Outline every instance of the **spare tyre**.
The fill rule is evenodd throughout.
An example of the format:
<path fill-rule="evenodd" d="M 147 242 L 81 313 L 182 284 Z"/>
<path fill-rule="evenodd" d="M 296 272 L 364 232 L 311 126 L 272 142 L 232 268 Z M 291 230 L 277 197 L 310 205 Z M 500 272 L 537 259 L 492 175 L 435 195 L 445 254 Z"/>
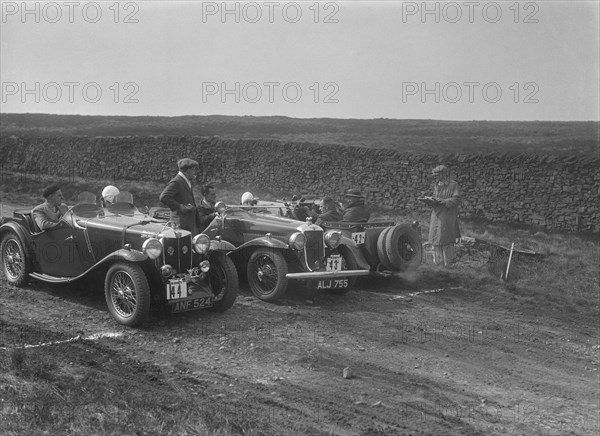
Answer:
<path fill-rule="evenodd" d="M 379 260 L 380 264 L 384 267 L 389 270 L 393 270 L 394 266 L 388 256 L 386 248 L 386 237 L 389 232 L 393 227 L 390 227 L 383 230 L 380 234 L 377 241 L 377 253 Z"/>
<path fill-rule="evenodd" d="M 420 234 L 409 224 L 401 224 L 390 228 L 388 230 L 384 236 L 384 245 L 388 260 L 391 264 L 391 268 L 398 271 L 403 271 L 414 270 L 421 264 L 422 258 L 422 246 Z"/>

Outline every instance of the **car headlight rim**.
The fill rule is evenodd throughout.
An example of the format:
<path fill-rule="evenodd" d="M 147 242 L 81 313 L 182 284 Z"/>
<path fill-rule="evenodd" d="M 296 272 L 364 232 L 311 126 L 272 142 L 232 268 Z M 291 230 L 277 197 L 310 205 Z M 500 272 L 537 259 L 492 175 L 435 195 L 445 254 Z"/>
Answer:
<path fill-rule="evenodd" d="M 303 250 L 306 245 L 306 236 L 301 232 L 296 232 L 291 235 L 289 241 L 289 245 L 293 248 L 299 251 Z"/>
<path fill-rule="evenodd" d="M 330 230 L 325 233 L 324 237 L 325 243 L 328 247 L 332 249 L 336 248 L 340 245 L 341 241 L 341 232 L 334 230 Z"/>
<path fill-rule="evenodd" d="M 210 239 L 207 235 L 203 234 L 198 234 L 192 240 L 194 251 L 199 254 L 205 254 L 209 251 L 210 247 Z"/>
<path fill-rule="evenodd" d="M 162 254 L 163 248 L 162 243 L 158 239 L 154 238 L 150 238 L 145 241 L 142 246 L 142 251 L 147 257 L 151 259 L 155 259 L 159 258 Z"/>

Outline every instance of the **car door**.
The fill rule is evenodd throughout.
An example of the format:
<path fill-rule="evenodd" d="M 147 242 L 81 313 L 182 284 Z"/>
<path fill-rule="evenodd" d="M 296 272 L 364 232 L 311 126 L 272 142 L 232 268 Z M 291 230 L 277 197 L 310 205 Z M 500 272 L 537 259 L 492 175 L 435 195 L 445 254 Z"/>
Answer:
<path fill-rule="evenodd" d="M 75 240 L 71 226 L 62 220 L 57 226 L 34 236 L 32 240 L 33 247 L 39 267 L 39 272 L 45 274 L 56 277 L 74 277 L 79 275 L 84 272 L 84 266 L 81 260 L 79 249 Z"/>

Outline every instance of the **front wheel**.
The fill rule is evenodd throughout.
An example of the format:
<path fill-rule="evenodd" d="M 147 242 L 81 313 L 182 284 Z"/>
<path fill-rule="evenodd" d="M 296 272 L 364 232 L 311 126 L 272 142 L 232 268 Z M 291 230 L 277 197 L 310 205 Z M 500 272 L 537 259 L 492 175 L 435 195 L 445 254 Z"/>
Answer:
<path fill-rule="evenodd" d="M 223 253 L 215 252 L 210 256 L 210 268 L 209 273 L 211 288 L 214 294 L 214 305 L 207 310 L 218 312 L 224 312 L 230 308 L 234 303 L 238 293 L 239 283 L 237 272 L 233 261 Z"/>
<path fill-rule="evenodd" d="M 342 270 L 354 270 L 358 269 L 358 263 L 354 254 L 350 248 L 344 245 L 340 245 L 337 250 L 342 257 Z M 347 277 L 348 285 L 346 288 L 338 289 L 330 289 L 329 292 L 333 294 L 339 295 L 343 295 L 347 293 L 356 283 L 358 277 Z"/>
<path fill-rule="evenodd" d="M 142 269 L 138 264 L 120 262 L 111 266 L 107 273 L 105 280 L 105 296 L 109 311 L 114 318 L 120 323 L 131 327 L 140 325 L 147 317 L 149 312 L 151 296 L 147 279 Z"/>
<path fill-rule="evenodd" d="M 29 280 L 29 275 L 32 271 L 32 261 L 31 256 L 27 253 L 24 245 L 16 234 L 12 233 L 8 233 L 2 240 L 0 247 L 1 258 L 2 262 L 2 268 L 8 282 L 18 287 L 25 286 Z"/>
<path fill-rule="evenodd" d="M 288 266 L 280 251 L 268 248 L 259 248 L 252 253 L 249 259 L 247 267 L 247 275 L 249 286 L 253 294 L 258 298 L 264 301 L 273 301 L 283 296 L 287 288 L 288 279 L 286 277 L 288 270 Z"/>

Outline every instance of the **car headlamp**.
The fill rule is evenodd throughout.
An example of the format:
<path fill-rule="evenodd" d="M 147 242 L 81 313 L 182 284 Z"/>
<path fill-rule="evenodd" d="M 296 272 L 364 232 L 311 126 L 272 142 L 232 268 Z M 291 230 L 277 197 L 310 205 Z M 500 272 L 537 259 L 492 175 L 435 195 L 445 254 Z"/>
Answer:
<path fill-rule="evenodd" d="M 210 262 L 207 260 L 203 260 L 205 261 L 200 262 L 199 266 L 201 271 L 204 273 L 208 272 L 210 268 Z"/>
<path fill-rule="evenodd" d="M 145 241 L 142 246 L 142 251 L 147 257 L 151 259 L 155 259 L 159 257 L 162 253 L 163 248 L 161 243 L 158 239 L 150 238 Z"/>
<path fill-rule="evenodd" d="M 333 230 L 328 230 L 324 235 L 325 244 L 330 248 L 333 249 L 339 246 L 339 245 L 341 241 L 341 232 Z"/>
<path fill-rule="evenodd" d="M 193 243 L 194 251 L 199 254 L 205 254 L 209 251 L 210 245 L 210 239 L 207 235 L 203 234 L 199 234 L 194 237 L 192 241 Z"/>
<path fill-rule="evenodd" d="M 306 242 L 306 238 L 304 234 L 300 232 L 296 232 L 290 236 L 289 243 L 289 245 L 293 248 L 297 250 L 301 250 L 305 248 Z"/>

